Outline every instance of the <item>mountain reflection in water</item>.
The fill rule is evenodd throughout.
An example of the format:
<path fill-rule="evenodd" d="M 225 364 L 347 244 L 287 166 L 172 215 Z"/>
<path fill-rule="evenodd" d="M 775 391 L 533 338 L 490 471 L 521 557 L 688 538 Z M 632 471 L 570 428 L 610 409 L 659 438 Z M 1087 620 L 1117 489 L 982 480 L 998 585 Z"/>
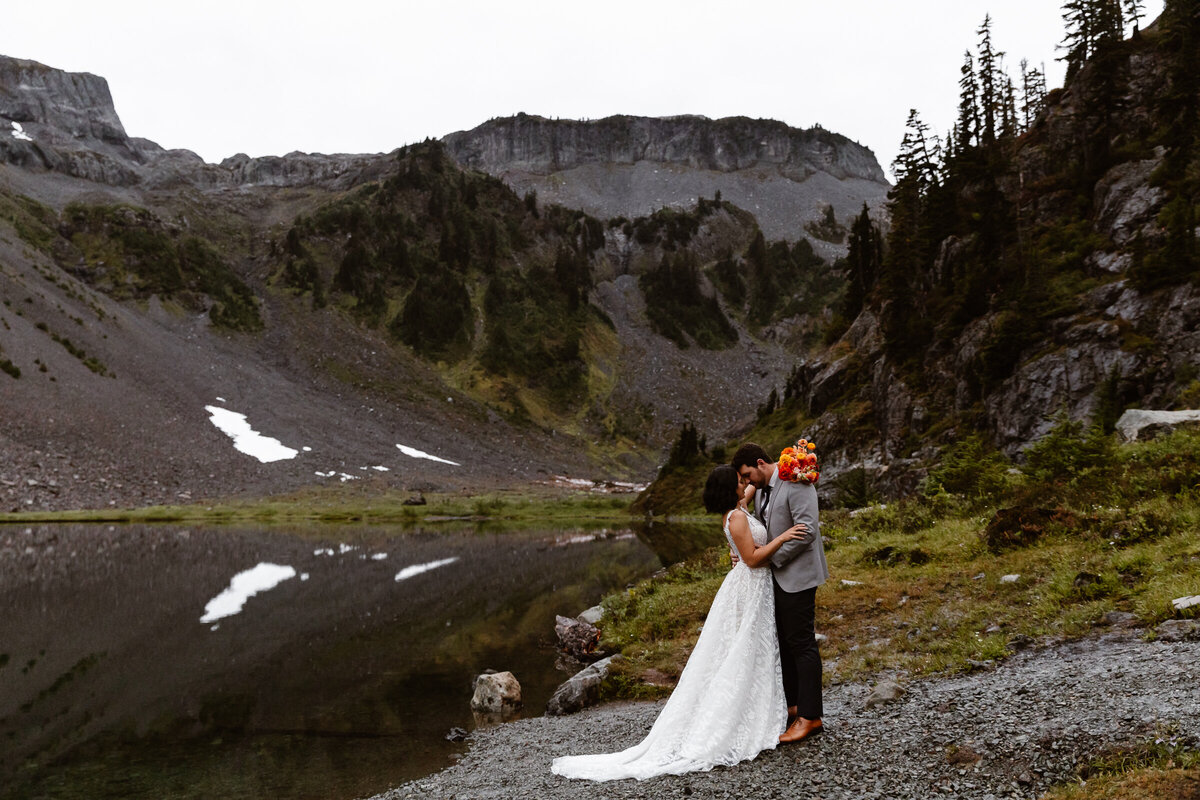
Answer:
<path fill-rule="evenodd" d="M 511 670 L 522 683 L 527 714 L 540 715 L 563 674 L 554 671 L 554 614 L 575 614 L 617 589 L 653 572 L 663 561 L 646 543 L 659 537 L 678 550 L 678 536 L 656 525 L 631 537 L 629 529 L 509 530 L 445 527 L 326 526 L 301 530 L 122 526 L 50 525 L 0 528 L 0 705 L 0 797 L 93 798 L 207 797 L 250 798 L 290 796 L 348 798 L 373 793 L 445 766 L 466 747 L 443 740 L 450 727 L 473 727 L 469 705 L 473 676 L 486 669 Z M 261 564 L 289 565 L 303 579 L 279 580 L 267 591 L 246 594 L 239 612 L 223 617 L 217 627 L 198 622 L 210 602 L 233 588 L 230 579 Z"/>

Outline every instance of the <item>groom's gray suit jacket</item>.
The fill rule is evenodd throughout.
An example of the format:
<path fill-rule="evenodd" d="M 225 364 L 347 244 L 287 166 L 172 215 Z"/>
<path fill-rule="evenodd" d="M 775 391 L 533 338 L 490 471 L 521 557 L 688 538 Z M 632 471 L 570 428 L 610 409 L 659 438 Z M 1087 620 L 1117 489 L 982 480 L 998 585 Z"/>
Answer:
<path fill-rule="evenodd" d="M 775 580 L 784 591 L 794 593 L 821 585 L 828 579 L 828 570 L 819 526 L 817 493 L 812 485 L 781 480 L 777 478 L 764 518 L 761 504 L 756 498 L 756 514 L 768 530 L 768 541 L 773 540 L 797 523 L 805 523 L 808 533 L 803 539 L 786 541 L 770 558 Z"/>

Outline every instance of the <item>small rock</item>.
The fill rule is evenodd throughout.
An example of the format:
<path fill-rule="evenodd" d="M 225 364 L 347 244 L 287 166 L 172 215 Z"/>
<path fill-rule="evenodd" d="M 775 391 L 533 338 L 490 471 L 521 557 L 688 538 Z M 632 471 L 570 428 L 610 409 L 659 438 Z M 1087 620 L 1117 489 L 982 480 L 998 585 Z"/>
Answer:
<path fill-rule="evenodd" d="M 1014 583 L 1018 582 L 1020 578 L 1020 574 L 1009 574 L 1001 577 L 1001 583 Z"/>
<path fill-rule="evenodd" d="M 1117 627 L 1130 627 L 1136 625 L 1137 619 L 1136 615 L 1130 612 L 1114 611 L 1110 611 L 1103 616 L 1102 621 L 1105 624 Z"/>
<path fill-rule="evenodd" d="M 468 732 L 464 729 L 459 727 L 452 727 L 445 737 L 444 737 L 447 741 L 458 742 L 464 741 L 468 736 Z"/>
<path fill-rule="evenodd" d="M 877 684 L 864 703 L 864 708 L 869 709 L 882 704 L 893 702 L 900 699 L 907 691 L 897 683 L 893 681 L 884 680 Z"/>
<path fill-rule="evenodd" d="M 1180 611 L 1190 607 L 1200 605 L 1200 595 L 1194 595 L 1177 598 L 1172 601 L 1172 605 L 1175 610 Z"/>
<path fill-rule="evenodd" d="M 514 714 L 522 707 L 522 698 L 520 684 L 512 673 L 506 671 L 476 676 L 475 689 L 471 702 L 471 709 L 477 713 L 505 718 Z"/>
<path fill-rule="evenodd" d="M 1169 642 L 1200 641 L 1200 620 L 1167 620 L 1159 625 L 1156 630 L 1158 639 Z"/>
<path fill-rule="evenodd" d="M 577 619 L 591 625 L 595 625 L 603 618 L 603 608 L 599 604 L 584 611 L 577 616 Z"/>
<path fill-rule="evenodd" d="M 858 581 L 851 580 L 845 579 L 841 579 L 841 585 L 848 586 L 857 586 L 862 585 L 862 582 Z"/>
<path fill-rule="evenodd" d="M 575 658 L 584 661 L 594 660 L 594 653 L 600 639 L 600 630 L 588 622 L 557 615 L 555 629 L 560 649 Z"/>

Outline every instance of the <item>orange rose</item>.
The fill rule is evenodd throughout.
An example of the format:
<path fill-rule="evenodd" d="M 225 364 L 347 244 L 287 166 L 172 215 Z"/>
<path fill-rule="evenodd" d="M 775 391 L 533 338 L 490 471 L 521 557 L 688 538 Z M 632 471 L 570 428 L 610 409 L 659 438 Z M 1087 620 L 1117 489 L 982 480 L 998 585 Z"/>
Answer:
<path fill-rule="evenodd" d="M 815 443 L 811 443 L 811 442 L 806 444 L 808 451 L 812 451 L 816 449 Z"/>

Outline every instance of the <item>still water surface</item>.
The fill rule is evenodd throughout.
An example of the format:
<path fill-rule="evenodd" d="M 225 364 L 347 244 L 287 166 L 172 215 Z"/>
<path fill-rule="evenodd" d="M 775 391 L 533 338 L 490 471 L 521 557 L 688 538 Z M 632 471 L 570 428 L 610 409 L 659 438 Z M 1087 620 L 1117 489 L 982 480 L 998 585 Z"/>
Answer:
<path fill-rule="evenodd" d="M 468 705 L 474 676 L 485 669 L 511 670 L 522 683 L 527 715 L 538 715 L 565 674 L 554 669 L 553 616 L 576 614 L 602 597 L 719 538 L 717 529 L 507 529 L 443 524 L 420 527 L 346 526 L 291 529 L 67 525 L 0 528 L 0 798 L 355 798 L 446 767 L 466 746 L 444 740 L 450 727 L 475 727 Z"/>

